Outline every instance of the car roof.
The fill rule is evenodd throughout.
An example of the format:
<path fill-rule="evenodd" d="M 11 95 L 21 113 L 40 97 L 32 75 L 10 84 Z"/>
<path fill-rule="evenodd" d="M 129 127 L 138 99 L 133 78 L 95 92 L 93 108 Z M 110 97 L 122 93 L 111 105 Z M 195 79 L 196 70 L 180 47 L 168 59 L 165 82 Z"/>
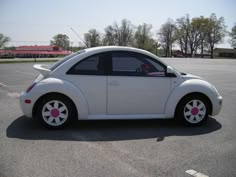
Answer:
<path fill-rule="evenodd" d="M 87 52 L 96 54 L 95 53 L 105 52 L 112 51 L 126 51 L 135 52 L 143 54 L 159 59 L 157 56 L 147 51 L 140 49 L 132 47 L 120 46 L 102 46 L 98 47 L 94 47 L 85 49 L 83 49 Z"/>
<path fill-rule="evenodd" d="M 97 47 L 93 47 L 84 49 L 87 51 L 102 50 L 107 50 L 105 51 L 110 50 L 112 50 L 110 51 L 115 50 L 142 50 L 137 48 L 125 46 L 99 46 Z M 144 51 L 143 49 L 142 51 Z"/>
<path fill-rule="evenodd" d="M 162 60 L 157 56 L 150 52 L 142 49 L 132 47 L 124 46 L 98 46 L 100 47 L 96 47 L 88 48 L 84 49 L 85 52 L 81 54 L 87 56 L 103 52 L 119 51 L 123 51 L 134 52 L 149 56 L 149 57 L 154 58 L 160 62 L 161 63 L 167 66 L 168 64 Z"/>

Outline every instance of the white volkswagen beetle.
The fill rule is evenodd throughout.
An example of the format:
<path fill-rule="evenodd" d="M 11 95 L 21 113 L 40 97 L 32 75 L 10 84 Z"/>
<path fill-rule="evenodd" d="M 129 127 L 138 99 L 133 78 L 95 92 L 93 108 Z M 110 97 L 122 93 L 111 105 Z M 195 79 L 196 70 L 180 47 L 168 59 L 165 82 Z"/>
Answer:
<path fill-rule="evenodd" d="M 146 51 L 134 48 L 113 46 L 111 47 L 101 47 L 89 48 L 70 55 L 50 66 L 46 65 L 34 65 L 34 68 L 41 73 L 30 87 L 25 91 L 21 93 L 20 99 L 20 103 L 23 113 L 28 117 L 35 117 L 45 126 L 51 128 L 60 128 L 65 126 L 75 118 L 80 120 L 109 119 L 163 119 L 176 118 L 186 125 L 195 126 L 201 125 L 205 121 L 209 114 L 213 116 L 219 113 L 222 106 L 222 98 L 214 86 L 205 80 L 199 77 L 179 72 L 175 69 L 167 65 L 156 56 Z"/>

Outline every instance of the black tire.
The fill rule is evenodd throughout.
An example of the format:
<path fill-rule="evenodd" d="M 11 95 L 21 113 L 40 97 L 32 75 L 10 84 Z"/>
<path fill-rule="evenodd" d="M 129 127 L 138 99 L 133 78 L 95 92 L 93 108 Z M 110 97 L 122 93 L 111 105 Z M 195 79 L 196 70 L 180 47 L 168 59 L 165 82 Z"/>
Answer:
<path fill-rule="evenodd" d="M 69 124 L 76 115 L 76 110 L 74 105 L 72 101 L 67 97 L 63 95 L 59 94 L 50 94 L 52 95 L 47 95 L 43 97 L 37 102 L 35 114 L 35 118 L 45 127 L 51 129 L 59 129 L 63 128 Z M 48 109 L 49 106 L 50 108 L 50 104 L 53 109 Z M 58 109 L 55 108 L 56 104 L 58 105 L 57 107 Z"/>
<path fill-rule="evenodd" d="M 179 103 L 177 107 L 175 115 L 175 119 L 182 124 L 186 126 L 194 127 L 202 125 L 207 119 L 210 111 L 210 104 L 208 100 L 205 96 L 197 94 L 192 94 L 194 95 L 189 95 L 183 98 Z"/>

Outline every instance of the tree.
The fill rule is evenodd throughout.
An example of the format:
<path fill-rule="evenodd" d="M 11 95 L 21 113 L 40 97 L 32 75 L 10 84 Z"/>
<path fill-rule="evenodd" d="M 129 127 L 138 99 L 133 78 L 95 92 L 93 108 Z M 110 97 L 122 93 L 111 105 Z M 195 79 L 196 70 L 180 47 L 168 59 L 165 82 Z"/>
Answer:
<path fill-rule="evenodd" d="M 206 35 L 207 42 L 209 46 L 211 55 L 211 58 L 213 58 L 213 52 L 215 45 L 221 42 L 225 36 L 226 32 L 226 28 L 224 20 L 223 16 L 222 18 L 221 16 L 218 20 L 215 14 L 213 14 L 215 13 L 211 14 L 207 28 L 207 37 Z"/>
<path fill-rule="evenodd" d="M 120 27 L 116 26 L 116 33 L 115 33 L 117 36 L 118 41 L 118 45 L 124 46 L 128 46 L 128 45 L 132 44 L 133 30 L 133 26 L 130 21 L 126 20 L 128 19 L 124 19 L 121 21 L 121 25 Z"/>
<path fill-rule="evenodd" d="M 202 16 L 195 18 L 192 19 L 192 25 L 197 27 L 196 28 L 199 30 L 199 40 L 197 44 L 199 45 L 198 48 L 200 48 L 201 57 L 203 58 L 204 47 L 205 48 L 209 47 L 208 46 L 206 39 L 207 35 L 208 26 L 209 22 L 209 18 L 205 18 Z"/>
<path fill-rule="evenodd" d="M 121 22 L 121 26 L 120 26 L 115 22 L 112 26 L 110 25 L 106 28 L 105 29 L 105 36 L 103 41 L 104 45 L 113 45 L 124 46 L 128 46 L 132 44 L 133 30 L 133 26 L 130 21 L 126 20 L 128 19 L 123 19 Z"/>
<path fill-rule="evenodd" d="M 4 47 L 5 47 L 6 44 L 10 41 L 10 37 L 4 36 L 1 32 L 0 35 L 0 49 Z"/>
<path fill-rule="evenodd" d="M 184 17 L 180 17 L 182 18 L 177 19 L 177 33 L 176 31 L 177 42 L 180 46 L 180 48 L 185 57 L 189 56 L 188 55 L 189 48 L 188 44 L 190 32 L 190 19 L 188 14 Z"/>
<path fill-rule="evenodd" d="M 112 26 L 110 24 L 109 26 L 105 28 L 105 35 L 103 39 L 103 45 L 116 45 L 115 33 Z"/>
<path fill-rule="evenodd" d="M 51 45 L 55 45 L 61 47 L 66 50 L 67 49 L 69 49 L 70 41 L 68 36 L 64 34 L 58 34 L 53 37 L 53 40 L 50 41 Z"/>
<path fill-rule="evenodd" d="M 199 23 L 199 21 L 194 19 L 194 17 L 191 21 L 190 26 L 189 36 L 187 37 L 189 37 L 188 42 L 190 54 L 191 57 L 196 53 L 198 48 L 200 44 L 200 40 L 201 28 L 201 23 Z"/>
<path fill-rule="evenodd" d="M 223 39 L 225 35 L 226 30 L 224 29 L 226 28 L 223 17 L 217 18 L 215 14 L 210 14 L 212 15 L 208 18 L 204 18 L 204 17 L 190 19 L 188 14 L 184 17 L 177 19 L 177 41 L 183 54 L 186 56 L 190 56 L 192 57 L 198 50 L 200 47 L 202 58 L 203 56 L 203 51 L 206 47 L 210 48 L 211 56 L 212 59 L 213 57 L 213 51 L 216 44 L 220 43 Z"/>
<path fill-rule="evenodd" d="M 164 50 L 166 58 L 167 57 L 168 57 L 172 56 L 172 48 L 173 44 L 176 40 L 176 30 L 177 28 L 174 22 L 172 21 L 174 20 L 168 19 L 166 23 L 162 25 L 160 30 L 158 34 L 159 35 L 159 39 Z"/>
<path fill-rule="evenodd" d="M 157 47 L 157 42 L 155 42 L 155 41 L 152 37 L 151 28 L 152 30 L 152 25 L 150 24 L 143 23 L 145 24 L 141 25 L 138 26 L 134 36 L 134 46 L 138 48 L 144 49 L 154 53 L 154 51 L 158 46 Z"/>
<path fill-rule="evenodd" d="M 101 43 L 101 37 L 99 32 L 95 29 L 90 29 L 89 32 L 84 34 L 84 38 L 86 43 L 88 46 L 89 47 L 95 47 L 100 45 Z"/>
<path fill-rule="evenodd" d="M 233 28 L 232 27 L 230 35 L 231 39 L 230 42 L 232 47 L 235 48 L 236 48 L 236 23 Z"/>

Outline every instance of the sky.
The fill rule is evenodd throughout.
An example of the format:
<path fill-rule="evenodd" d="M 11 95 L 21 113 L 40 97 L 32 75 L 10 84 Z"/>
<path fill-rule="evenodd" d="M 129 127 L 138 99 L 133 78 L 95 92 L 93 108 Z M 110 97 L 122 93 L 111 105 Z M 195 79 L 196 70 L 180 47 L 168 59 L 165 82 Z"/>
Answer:
<path fill-rule="evenodd" d="M 235 23 L 236 25 L 236 0 L 0 0 L 0 33 L 10 37 L 11 41 L 7 46 L 34 45 L 48 45 L 53 36 L 59 33 L 66 34 L 72 42 L 72 46 L 78 46 L 81 41 L 71 29 L 72 28 L 82 37 L 89 29 L 96 28 L 99 32 L 104 33 L 104 28 L 116 22 L 120 23 L 123 18 L 128 19 L 133 25 L 137 26 L 144 23 L 151 24 L 153 27 L 152 32 L 154 37 L 157 38 L 156 34 L 160 28 L 162 24 L 166 22 L 168 18 L 175 20 L 182 17 L 186 14 L 189 14 L 191 18 L 202 16 L 209 17 L 211 13 L 215 13 L 219 17 L 224 16 L 227 29 L 229 32 Z M 226 38 L 226 41 L 218 47 L 231 47 Z"/>

